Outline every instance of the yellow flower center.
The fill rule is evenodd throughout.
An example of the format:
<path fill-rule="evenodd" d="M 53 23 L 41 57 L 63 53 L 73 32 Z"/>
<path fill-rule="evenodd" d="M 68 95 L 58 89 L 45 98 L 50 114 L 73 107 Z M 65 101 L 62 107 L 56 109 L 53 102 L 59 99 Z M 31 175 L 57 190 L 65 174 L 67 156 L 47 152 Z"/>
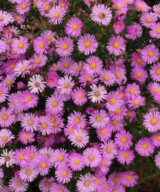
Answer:
<path fill-rule="evenodd" d="M 3 114 L 1 118 L 3 121 L 7 121 L 9 118 L 7 114 Z"/>
<path fill-rule="evenodd" d="M 27 7 L 28 6 L 24 3 L 22 3 L 21 6 L 22 9 L 26 9 Z"/>
<path fill-rule="evenodd" d="M 160 28 L 159 26 L 156 30 L 156 34 L 160 35 Z"/>
<path fill-rule="evenodd" d="M 84 44 L 86 48 L 90 48 L 91 46 L 91 42 L 90 41 L 86 41 Z"/>
<path fill-rule="evenodd" d="M 76 31 L 78 30 L 78 25 L 77 24 L 73 24 L 72 27 L 73 30 Z"/>
<path fill-rule="evenodd" d="M 42 163 L 41 164 L 41 168 L 43 169 L 47 168 L 47 164 L 44 162 Z"/>
<path fill-rule="evenodd" d="M 68 174 L 68 172 L 64 170 L 62 173 L 62 176 L 66 177 Z"/>
<path fill-rule="evenodd" d="M 77 159 L 73 159 L 75 160 L 73 161 L 75 165 L 79 165 L 80 163 L 81 162 Z"/>
<path fill-rule="evenodd" d="M 92 161 L 96 158 L 95 157 L 93 154 L 90 154 L 88 157 L 89 160 Z"/>
<path fill-rule="evenodd" d="M 25 172 L 26 175 L 29 176 L 31 175 L 32 171 L 31 169 L 26 169 Z"/>
<path fill-rule="evenodd" d="M 152 125 L 156 125 L 158 122 L 159 121 L 155 118 L 151 118 L 150 122 Z"/>
<path fill-rule="evenodd" d="M 79 124 L 81 121 L 82 120 L 78 117 L 75 118 L 75 123 Z"/>
<path fill-rule="evenodd" d="M 151 23 L 152 21 L 151 17 L 146 17 L 146 21 L 147 23 Z"/>
<path fill-rule="evenodd" d="M 62 46 L 63 49 L 66 50 L 69 48 L 68 44 L 64 43 Z"/>
<path fill-rule="evenodd" d="M 104 19 L 105 18 L 105 14 L 102 12 L 101 11 L 98 15 L 98 16 L 100 19 Z"/>
<path fill-rule="evenodd" d="M 116 49 L 118 49 L 120 46 L 119 42 L 117 41 L 116 40 L 113 44 L 113 47 Z"/>
<path fill-rule="evenodd" d="M 92 69 L 96 69 L 97 68 L 97 64 L 94 62 L 90 64 L 90 68 Z"/>
<path fill-rule="evenodd" d="M 143 144 L 142 147 L 142 149 L 147 150 L 149 146 L 147 145 L 149 144 Z"/>
<path fill-rule="evenodd" d="M 157 69 L 156 72 L 157 75 L 160 75 L 160 69 Z"/>
<path fill-rule="evenodd" d="M 52 103 L 52 107 L 55 108 L 58 106 L 58 102 L 57 101 L 53 101 Z"/>
<path fill-rule="evenodd" d="M 127 141 L 127 139 L 124 135 L 121 139 L 122 143 L 126 143 Z"/>
<path fill-rule="evenodd" d="M 76 141 L 81 142 L 83 141 L 83 137 L 81 136 L 77 136 L 76 139 Z"/>
<path fill-rule="evenodd" d="M 53 18 L 55 19 L 58 19 L 60 17 L 60 13 L 56 12 L 53 14 Z"/>
<path fill-rule="evenodd" d="M 116 99 L 115 98 L 111 98 L 109 101 L 110 104 L 113 105 L 116 103 Z"/>
<path fill-rule="evenodd" d="M 24 43 L 20 42 L 19 44 L 18 42 L 18 48 L 23 49 L 24 47 Z"/>
<path fill-rule="evenodd" d="M 96 118 L 97 123 L 98 122 L 102 122 L 103 118 L 101 115 L 98 115 Z"/>
<path fill-rule="evenodd" d="M 149 57 L 153 57 L 154 55 L 153 51 L 149 51 L 148 54 Z"/>

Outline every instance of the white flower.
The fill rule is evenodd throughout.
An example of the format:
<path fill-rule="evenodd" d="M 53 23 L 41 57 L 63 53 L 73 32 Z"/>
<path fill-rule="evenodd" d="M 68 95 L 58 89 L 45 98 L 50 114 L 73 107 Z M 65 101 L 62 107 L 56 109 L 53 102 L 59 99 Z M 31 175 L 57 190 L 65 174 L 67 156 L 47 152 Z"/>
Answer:
<path fill-rule="evenodd" d="M 45 83 L 42 76 L 40 75 L 33 75 L 35 76 L 31 77 L 28 83 L 28 86 L 32 93 L 36 93 L 43 92 L 43 91 L 45 88 Z"/>
<path fill-rule="evenodd" d="M 89 97 L 93 103 L 95 102 L 99 102 L 99 103 L 106 98 L 107 92 L 104 86 L 98 85 L 98 86 L 94 84 L 94 85 L 91 86 L 92 91 L 89 93 L 88 94 Z"/>
<path fill-rule="evenodd" d="M 3 150 L 3 153 L 1 154 L 0 161 L 0 165 L 4 165 L 5 163 L 6 167 L 10 167 L 11 166 L 15 163 L 13 156 L 14 156 L 14 152 L 11 150 L 12 151 Z"/>

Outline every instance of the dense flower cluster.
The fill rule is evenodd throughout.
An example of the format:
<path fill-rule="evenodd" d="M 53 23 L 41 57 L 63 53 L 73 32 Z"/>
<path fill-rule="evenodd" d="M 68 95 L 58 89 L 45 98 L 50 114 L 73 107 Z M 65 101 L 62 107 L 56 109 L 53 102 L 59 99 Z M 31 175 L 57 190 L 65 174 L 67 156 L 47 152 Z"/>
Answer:
<path fill-rule="evenodd" d="M 113 0 L 102 3 L 95 0 L 84 0 L 79 2 L 79 7 L 77 7 L 76 1 L 62 0 L 9 0 L 10 10 L 0 10 L 0 164 L 1 192 L 20 192 L 31 191 L 32 186 L 37 186 L 40 192 L 123 192 L 137 184 L 139 176 L 132 166 L 136 158 L 141 156 L 145 158 L 152 156 L 157 169 L 160 168 L 160 128 L 160 113 L 159 109 L 160 99 L 160 46 L 159 42 L 160 36 L 160 4 L 151 7 L 141 0 Z"/>

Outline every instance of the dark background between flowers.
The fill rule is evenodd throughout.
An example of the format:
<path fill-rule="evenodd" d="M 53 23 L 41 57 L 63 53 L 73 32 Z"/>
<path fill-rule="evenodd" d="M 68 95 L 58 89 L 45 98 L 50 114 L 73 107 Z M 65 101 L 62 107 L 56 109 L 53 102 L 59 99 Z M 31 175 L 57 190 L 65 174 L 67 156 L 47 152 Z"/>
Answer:
<path fill-rule="evenodd" d="M 136 155 L 136 157 L 133 164 L 132 165 L 126 166 L 120 166 L 116 161 L 111 168 L 113 170 L 121 171 L 126 170 L 134 170 L 138 173 L 139 177 L 139 181 L 138 185 L 134 188 L 132 189 L 128 189 L 128 191 L 126 192 L 160 192 L 160 170 L 157 169 L 154 163 L 154 155 L 149 158 L 143 158 Z M 148 135 L 148 134 L 145 130 L 142 123 L 142 118 L 143 114 L 147 109 L 151 107 L 153 101 L 151 100 L 149 96 L 147 97 L 148 101 L 146 106 L 142 110 L 138 110 L 137 112 L 138 116 L 138 120 L 136 123 L 132 124 L 127 123 L 127 129 L 134 135 L 133 140 L 137 141 L 137 139 Z M 39 24 L 36 27 L 35 33 L 39 34 L 45 30 L 45 29 L 44 25 L 40 22 L 39 17 L 38 19 L 39 15 L 36 11 L 31 9 L 27 17 L 33 21 L 34 19 L 39 20 Z M 70 14 L 75 16 L 78 8 L 83 8 L 84 6 L 82 0 L 70 0 L 71 3 L 69 15 Z M 8 1 L 9 0 L 0 0 L 0 10 L 5 10 L 10 11 L 14 8 L 13 7 Z M 38 178 L 31 184 L 29 190 L 28 188 L 28 192 L 39 191 L 38 186 L 38 181 L 42 178 Z M 14 170 L 12 169 L 5 169 L 5 183 L 7 184 L 12 175 Z M 152 6 L 158 3 L 160 3 L 160 0 L 145 0 L 145 2 Z M 132 46 L 134 47 L 135 45 L 135 50 L 139 45 L 139 42 L 137 42 L 132 45 L 127 45 L 131 51 L 133 51 Z M 70 184 L 68 187 L 69 188 L 71 192 L 75 192 L 75 185 Z M 144 34 L 140 41 L 146 41 L 147 43 L 147 37 L 145 33 Z M 106 59 L 102 56 L 104 55 L 104 50 L 102 47 L 101 52 L 99 55 L 102 59 Z M 98 0 L 98 2 L 104 3 L 108 3 L 108 0 Z M 144 87 L 143 93 L 145 96 L 148 95 L 147 91 Z M 135 16 L 134 13 L 131 17 L 131 20 L 134 21 Z M 160 47 L 159 42 L 154 42 Z M 34 21 L 30 24 L 34 25 Z M 63 28 L 58 28 L 59 31 Z M 0 148 L 0 154 L 2 150 Z M 74 176 L 78 177 L 78 174 Z M 102 39 L 102 43 L 103 41 L 105 39 Z M 136 131 L 139 129 L 141 131 Z M 129 23 L 132 21 L 128 21 Z M 91 32 L 92 34 L 92 30 L 91 28 Z M 52 175 L 52 171 L 50 174 Z M 78 55 L 77 58 L 78 60 Z M 1 56 L 0 59 L 1 61 Z"/>

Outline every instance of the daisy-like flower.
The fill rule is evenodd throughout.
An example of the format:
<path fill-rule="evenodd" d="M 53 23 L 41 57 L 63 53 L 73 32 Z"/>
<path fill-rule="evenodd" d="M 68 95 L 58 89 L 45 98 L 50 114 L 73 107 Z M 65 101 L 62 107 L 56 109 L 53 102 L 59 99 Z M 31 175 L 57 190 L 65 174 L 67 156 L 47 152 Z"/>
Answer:
<path fill-rule="evenodd" d="M 51 120 L 49 116 L 41 116 L 39 119 L 39 124 L 38 128 L 39 130 L 42 134 L 43 135 L 51 135 L 49 134 L 53 133 L 53 126 Z"/>
<path fill-rule="evenodd" d="M 31 93 L 39 93 L 44 91 L 45 87 L 45 83 L 43 77 L 40 75 L 35 75 L 31 77 L 28 82 L 28 86 L 31 91 Z"/>
<path fill-rule="evenodd" d="M 121 20 L 119 20 L 113 24 L 113 27 L 116 34 L 120 34 L 125 28 L 125 24 L 124 24 L 123 20 L 119 19 Z"/>
<path fill-rule="evenodd" d="M 58 182 L 59 180 L 59 182 L 64 184 L 69 182 L 70 181 L 72 177 L 72 173 L 70 169 L 65 165 L 62 165 L 58 167 L 55 172 L 55 176 L 57 180 Z"/>
<path fill-rule="evenodd" d="M 158 4 L 157 4 L 153 6 L 153 10 L 156 15 L 160 18 L 160 5 Z"/>
<path fill-rule="evenodd" d="M 149 156 L 154 153 L 154 146 L 149 138 L 143 138 L 139 140 L 136 145 L 135 148 L 137 152 L 140 156 L 144 156 L 145 157 Z"/>
<path fill-rule="evenodd" d="M 39 189 L 43 192 L 47 192 L 51 191 L 52 184 L 56 181 L 55 180 L 53 177 L 49 178 L 44 177 L 39 183 Z"/>
<path fill-rule="evenodd" d="M 53 95 L 47 99 L 46 104 L 46 110 L 50 112 L 52 114 L 58 114 L 59 112 L 63 110 L 63 101 L 57 96 Z"/>
<path fill-rule="evenodd" d="M 106 47 L 110 54 L 113 54 L 117 56 L 117 55 L 121 55 L 125 53 L 126 46 L 125 43 L 124 39 L 120 36 L 115 36 L 111 38 L 107 44 L 107 47 Z"/>
<path fill-rule="evenodd" d="M 16 9 L 19 14 L 23 14 L 22 15 L 30 10 L 30 1 L 28 0 L 19 0 L 17 6 L 16 4 Z"/>
<path fill-rule="evenodd" d="M 57 40 L 56 41 L 56 52 L 57 52 L 59 56 L 64 57 L 71 55 L 71 54 L 73 50 L 73 43 L 72 39 L 68 37 L 63 37 L 65 38 L 60 38 Z"/>
<path fill-rule="evenodd" d="M 95 52 L 97 50 L 98 44 L 97 39 L 96 41 L 95 36 L 89 34 L 85 34 L 85 35 L 80 37 L 78 41 L 78 47 L 79 51 L 85 54 L 86 55 L 88 55 Z"/>
<path fill-rule="evenodd" d="M 1 129 L 0 132 L 0 147 L 2 148 L 7 144 L 13 140 L 11 139 L 14 139 L 15 138 L 13 134 L 11 133 L 12 132 L 6 129 Z"/>
<path fill-rule="evenodd" d="M 49 170 L 51 166 L 51 163 L 49 158 L 43 156 L 41 157 L 40 158 L 38 164 L 37 162 L 38 167 L 37 165 L 39 173 L 39 174 L 43 176 L 48 174 Z"/>
<path fill-rule="evenodd" d="M 127 164 L 128 165 L 132 163 L 134 159 L 134 155 L 133 151 L 129 150 L 119 150 L 117 156 L 118 161 L 122 164 Z"/>
<path fill-rule="evenodd" d="M 32 113 L 24 113 L 21 117 L 21 125 L 26 131 L 30 131 L 32 132 L 36 130 L 38 130 L 39 122 L 39 120 L 37 116 Z"/>
<path fill-rule="evenodd" d="M 29 46 L 27 38 L 23 37 L 19 37 L 17 40 L 17 38 L 12 40 L 12 47 L 15 52 L 19 54 L 22 54 L 26 53 L 27 50 Z"/>
<path fill-rule="evenodd" d="M 107 124 L 109 122 L 109 118 L 107 114 L 104 110 L 96 110 L 91 114 L 90 119 L 89 121 L 91 125 L 97 129 L 102 128 L 104 128 Z"/>
<path fill-rule="evenodd" d="M 53 6 L 52 9 L 51 8 L 48 14 L 48 18 L 49 17 L 51 23 L 56 24 L 60 24 L 62 22 L 63 18 L 65 15 L 65 9 L 59 6 Z"/>
<path fill-rule="evenodd" d="M 49 43 L 48 42 L 43 36 L 41 36 L 36 38 L 35 38 L 33 42 L 33 46 L 35 51 L 37 54 L 41 54 L 46 53 L 46 52 L 48 48 Z"/>
<path fill-rule="evenodd" d="M 155 163 L 158 168 L 160 168 L 160 152 L 158 152 L 158 153 L 155 157 Z"/>
<path fill-rule="evenodd" d="M 128 102 L 128 106 L 132 109 L 137 109 L 145 105 L 145 98 L 140 95 L 138 95 L 134 97 L 129 99 L 127 102 Z"/>
<path fill-rule="evenodd" d="M 160 112 L 159 112 L 155 110 L 151 111 L 148 112 L 148 113 L 144 115 L 144 125 L 146 129 L 150 132 L 155 132 L 159 130 L 160 130 Z"/>
<path fill-rule="evenodd" d="M 15 121 L 15 115 L 14 115 L 12 110 L 4 108 L 3 107 L 0 111 L 0 126 L 3 127 L 8 127 L 12 125 Z"/>
<path fill-rule="evenodd" d="M 77 37 L 80 36 L 82 30 L 83 24 L 80 19 L 76 17 L 71 17 L 73 18 L 69 19 L 65 27 L 65 30 L 68 35 L 73 37 Z"/>
<path fill-rule="evenodd" d="M 0 45 L 1 49 L 0 50 L 0 54 L 5 53 L 7 49 L 7 46 L 5 41 L 1 40 L 0 41 Z"/>
<path fill-rule="evenodd" d="M 51 187 L 51 191 L 58 191 L 56 192 L 60 191 L 65 192 L 69 192 L 69 191 L 63 184 L 53 183 Z"/>
<path fill-rule="evenodd" d="M 3 103 L 7 98 L 9 92 L 7 87 L 3 85 L 5 84 L 1 83 L 0 84 L 0 103 Z"/>
<path fill-rule="evenodd" d="M 107 26 L 111 21 L 112 17 L 112 13 L 109 7 L 108 7 L 103 4 L 97 4 L 99 5 L 94 5 L 93 9 L 92 7 L 91 19 L 100 25 L 104 25 Z"/>
<path fill-rule="evenodd" d="M 86 93 L 84 89 L 82 88 L 78 88 L 74 89 L 71 95 L 74 103 L 77 105 L 84 105 L 85 102 L 86 104 L 87 98 Z"/>
<path fill-rule="evenodd" d="M 134 67 L 132 70 L 131 76 L 132 78 L 133 79 L 139 82 L 140 84 L 144 84 L 148 76 L 148 75 L 145 69 L 141 67 L 137 66 L 138 67 Z"/>
<path fill-rule="evenodd" d="M 27 182 L 23 181 L 18 175 L 17 173 L 14 177 L 12 177 L 9 183 L 9 187 L 12 191 L 17 192 L 25 192 L 27 190 L 28 186 L 29 186 Z M 9 192 L 8 190 L 7 192 Z"/>
<path fill-rule="evenodd" d="M 86 166 L 90 166 L 92 168 L 99 166 L 101 161 L 101 155 L 98 149 L 94 148 L 87 148 L 83 153 L 84 159 L 84 163 L 85 161 Z"/>
<path fill-rule="evenodd" d="M 85 163 L 82 155 L 78 153 L 71 153 L 69 156 L 69 160 L 68 164 L 69 162 L 69 167 L 74 171 L 80 171 L 85 167 Z"/>
<path fill-rule="evenodd" d="M 151 8 L 142 0 L 137 0 L 134 2 L 136 10 L 139 12 L 146 12 Z"/>
<path fill-rule="evenodd" d="M 86 62 L 87 62 L 84 67 L 84 70 L 88 71 L 87 72 L 87 73 L 92 74 L 99 74 L 102 69 L 102 61 L 98 58 L 100 57 L 93 56 L 89 56 L 91 57 L 87 58 Z"/>
<path fill-rule="evenodd" d="M 131 60 L 133 68 L 134 67 L 139 67 L 137 66 L 141 67 L 144 67 L 146 64 L 144 60 L 142 58 L 141 54 L 138 52 L 133 52 L 132 55 Z"/>
<path fill-rule="evenodd" d="M 110 111 L 116 111 L 116 109 L 120 108 L 122 106 L 123 102 L 123 101 L 120 97 L 118 93 L 119 92 L 110 92 L 106 97 L 106 108 Z"/>
<path fill-rule="evenodd" d="M 99 75 L 100 78 L 103 83 L 107 86 L 112 86 L 115 82 L 115 77 L 114 73 L 113 73 L 109 70 L 102 70 Z"/>
<path fill-rule="evenodd" d="M 71 76 L 63 76 L 65 77 L 58 80 L 57 88 L 61 94 L 68 94 L 66 95 L 70 94 L 74 85 L 74 81 L 73 81 Z"/>
<path fill-rule="evenodd" d="M 65 149 L 59 148 L 61 149 L 56 149 L 53 154 L 52 159 L 53 163 L 56 168 L 59 166 L 64 165 L 68 163 L 68 154 Z"/>
<path fill-rule="evenodd" d="M 109 127 L 103 127 L 105 128 L 101 128 L 96 130 L 98 135 L 98 138 L 101 139 L 99 140 L 103 142 L 109 140 L 109 138 L 110 138 L 112 133 L 111 129 L 107 128 Z"/>
<path fill-rule="evenodd" d="M 88 96 L 89 98 L 93 103 L 98 102 L 99 103 L 105 99 L 107 94 L 106 88 L 104 86 L 100 85 L 93 84 L 91 87 L 92 90 L 88 93 Z"/>
<path fill-rule="evenodd" d="M 135 83 L 131 84 L 128 84 L 125 90 L 125 97 L 129 99 L 130 98 L 132 98 L 138 95 L 140 95 L 140 89 L 139 85 L 138 85 Z"/>
<path fill-rule="evenodd" d="M 103 153 L 104 157 L 109 157 L 110 159 L 114 159 L 114 158 L 117 154 L 117 145 L 116 147 L 115 142 L 114 144 L 112 140 L 109 140 L 109 141 L 101 145 L 102 155 Z"/>
<path fill-rule="evenodd" d="M 120 131 L 122 132 L 117 133 L 115 138 L 115 142 L 120 149 L 125 149 L 123 150 L 129 149 L 132 143 L 132 137 L 130 133 L 125 131 Z"/>
<path fill-rule="evenodd" d="M 30 61 L 26 60 L 24 60 L 22 61 L 17 63 L 17 65 L 15 67 L 14 72 L 16 76 L 20 76 L 25 77 L 25 75 L 30 73 Z"/>
<path fill-rule="evenodd" d="M 77 190 L 80 192 L 94 192 L 96 189 L 96 185 L 95 180 L 96 180 L 95 176 L 94 176 L 90 174 L 85 174 L 87 175 L 82 176 L 82 174 L 77 182 L 76 187 L 77 185 Z"/>
<path fill-rule="evenodd" d="M 150 36 L 153 38 L 160 39 L 160 23 L 157 23 L 153 24 L 151 29 L 150 32 Z"/>
<path fill-rule="evenodd" d="M 141 25 L 137 24 L 132 24 L 134 25 L 131 25 L 127 27 L 127 31 L 126 38 L 133 40 L 135 40 L 140 37 L 142 36 L 143 31 Z"/>
<path fill-rule="evenodd" d="M 87 124 L 85 115 L 79 112 L 75 112 L 71 113 L 68 117 L 68 124 L 73 127 L 80 129 L 84 128 L 86 125 Z"/>
<path fill-rule="evenodd" d="M 35 141 L 34 135 L 35 136 L 33 132 L 30 132 L 22 130 L 19 134 L 19 136 L 18 137 L 21 142 L 26 145 Z"/>
<path fill-rule="evenodd" d="M 159 58 L 159 51 L 157 47 L 153 44 L 149 44 L 151 45 L 147 45 L 144 49 L 141 50 L 141 54 L 143 59 L 146 63 L 151 64 L 157 62 Z"/>
<path fill-rule="evenodd" d="M 0 29 L 4 26 L 8 25 L 10 23 L 14 22 L 14 18 L 13 18 L 12 14 L 5 11 L 0 10 Z"/>
<path fill-rule="evenodd" d="M 9 150 L 3 150 L 3 151 L 0 157 L 0 165 L 5 165 L 7 168 L 13 166 L 15 162 L 13 156 L 14 156 L 14 152 L 12 150 L 8 151 Z"/>
<path fill-rule="evenodd" d="M 35 165 L 31 164 L 27 165 L 29 164 L 27 164 L 21 168 L 19 172 L 19 175 L 22 180 L 26 182 L 32 182 L 37 177 L 38 173 L 38 171 L 35 167 Z"/>
<path fill-rule="evenodd" d="M 155 13 L 150 12 L 146 12 L 144 13 L 143 13 L 140 20 L 141 20 L 142 25 L 146 27 L 151 28 L 154 23 L 156 23 L 157 19 L 157 17 Z"/>
<path fill-rule="evenodd" d="M 156 147 L 160 147 L 160 132 L 153 134 L 151 138 L 152 141 L 154 146 Z"/>
<path fill-rule="evenodd" d="M 138 177 L 135 172 L 131 171 L 127 171 L 123 173 L 122 176 L 121 181 L 123 186 L 128 187 L 132 187 L 136 185 L 137 183 Z"/>
<path fill-rule="evenodd" d="M 73 132 L 75 133 L 70 134 L 68 137 L 73 145 L 77 146 L 78 148 L 82 148 L 86 146 L 87 145 L 89 141 L 89 137 L 87 132 L 85 130 L 79 129 L 77 129 Z"/>

